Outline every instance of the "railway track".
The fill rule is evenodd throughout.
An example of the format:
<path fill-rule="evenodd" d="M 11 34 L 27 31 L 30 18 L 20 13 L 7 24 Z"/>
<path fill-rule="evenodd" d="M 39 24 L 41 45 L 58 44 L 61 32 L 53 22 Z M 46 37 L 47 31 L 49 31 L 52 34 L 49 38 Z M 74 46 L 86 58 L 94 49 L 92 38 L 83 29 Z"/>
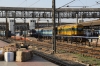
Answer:
<path fill-rule="evenodd" d="M 84 56 L 88 56 L 93 57 L 99 59 L 100 59 L 100 49 L 96 50 L 96 48 L 89 47 L 83 46 L 77 46 L 70 44 L 65 44 L 61 45 L 61 43 L 56 44 L 59 46 L 56 48 L 61 49 L 63 48 L 66 52 L 74 53 L 78 53 L 83 55 Z"/>
<path fill-rule="evenodd" d="M 73 46 L 73 44 L 69 44 L 60 42 L 57 42 L 57 46 L 56 49 L 57 47 L 57 52 L 61 51 L 59 50 L 64 50 L 65 52 L 76 53 L 80 54 L 84 56 L 94 57 L 95 58 L 100 59 L 100 49 L 95 48 L 91 47 L 78 45 L 74 44 Z M 52 44 L 40 42 L 38 42 L 34 44 L 35 46 L 49 49 L 52 49 Z"/>
<path fill-rule="evenodd" d="M 82 54 L 84 56 L 88 56 L 93 57 L 99 59 L 100 59 L 100 49 L 98 49 L 90 47 L 82 46 L 83 45 L 70 44 L 63 42 L 57 42 L 57 48 L 56 46 L 58 53 L 59 51 L 60 50 L 64 50 L 65 52 L 76 53 Z M 41 41 L 43 42 L 37 41 L 31 41 L 26 43 L 30 43 L 30 45 L 36 46 L 42 48 L 44 48 L 52 50 L 52 43 L 51 45 L 49 41 L 49 43 L 45 42 Z M 13 42 L 12 41 L 12 38 L 11 40 L 9 39 L 7 40 L 2 40 L 9 43 Z M 33 44 L 33 42 L 34 42 L 34 43 Z M 62 49 L 62 48 L 63 48 L 64 49 Z"/>
<path fill-rule="evenodd" d="M 44 58 L 50 61 L 59 65 L 60 66 L 87 66 L 84 64 L 80 64 L 80 63 L 67 60 L 66 62 L 55 57 L 51 55 L 45 54 L 45 53 L 34 50 L 33 52 L 35 52 L 33 53 Z"/>
<path fill-rule="evenodd" d="M 34 52 L 34 54 L 39 56 L 45 58 L 46 60 L 48 60 L 54 63 L 60 65 L 60 66 L 85 66 L 85 64 L 81 64 L 77 62 L 73 62 L 73 61 L 67 61 L 66 63 L 65 61 L 62 60 L 55 57 L 53 55 L 48 54 L 35 50 L 33 52 Z M 48 44 L 43 45 L 43 43 L 40 42 L 36 42 L 39 43 L 39 44 L 34 44 L 34 45 L 36 45 L 43 48 L 44 47 L 50 48 L 50 44 L 49 47 L 47 47 L 48 46 Z M 8 40 L 10 43 L 11 41 Z M 30 44 L 33 45 L 33 44 Z M 39 44 L 41 44 L 39 45 Z M 31 43 L 31 42 L 30 42 Z"/>
<path fill-rule="evenodd" d="M 61 51 L 59 50 L 64 50 L 66 52 L 72 53 L 76 53 L 80 54 L 84 56 L 87 56 L 96 58 L 100 59 L 100 49 L 96 48 L 88 47 L 80 45 L 73 44 L 69 44 L 61 42 L 57 42 L 57 52 Z M 40 47 L 42 49 L 43 48 L 47 49 L 52 50 L 52 44 L 45 42 L 41 41 L 43 42 L 37 41 L 31 41 L 27 43 L 30 43 L 30 45 L 35 46 L 39 49 Z M 51 52 L 52 54 L 52 51 Z"/>

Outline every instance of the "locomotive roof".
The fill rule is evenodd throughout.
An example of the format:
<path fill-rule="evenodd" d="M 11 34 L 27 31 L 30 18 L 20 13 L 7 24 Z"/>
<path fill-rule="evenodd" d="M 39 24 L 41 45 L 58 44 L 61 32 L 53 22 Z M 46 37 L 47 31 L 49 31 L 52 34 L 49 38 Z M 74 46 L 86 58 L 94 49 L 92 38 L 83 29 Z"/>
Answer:
<path fill-rule="evenodd" d="M 43 27 L 45 28 L 41 28 L 45 30 L 46 29 L 53 29 L 53 27 Z"/>
<path fill-rule="evenodd" d="M 69 25 L 67 26 L 79 25 L 83 25 L 81 24 L 64 24 L 66 25 L 61 25 L 58 27 L 62 26 L 66 26 Z"/>
<path fill-rule="evenodd" d="M 80 23 L 81 24 L 84 26 L 96 25 L 100 25 L 100 20 L 91 20 L 93 21 L 88 21 Z"/>
<path fill-rule="evenodd" d="M 53 27 L 45 27 L 41 28 L 37 28 L 34 30 L 42 30 L 53 29 Z"/>

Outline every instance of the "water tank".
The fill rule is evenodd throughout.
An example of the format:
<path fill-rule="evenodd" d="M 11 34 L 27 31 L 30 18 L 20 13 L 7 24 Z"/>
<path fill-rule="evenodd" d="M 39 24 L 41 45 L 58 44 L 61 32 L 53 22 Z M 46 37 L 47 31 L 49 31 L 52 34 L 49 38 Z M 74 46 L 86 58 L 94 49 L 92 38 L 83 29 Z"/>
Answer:
<path fill-rule="evenodd" d="M 10 62 L 14 61 L 14 53 L 12 52 L 6 52 L 5 51 L 4 56 L 6 62 Z"/>

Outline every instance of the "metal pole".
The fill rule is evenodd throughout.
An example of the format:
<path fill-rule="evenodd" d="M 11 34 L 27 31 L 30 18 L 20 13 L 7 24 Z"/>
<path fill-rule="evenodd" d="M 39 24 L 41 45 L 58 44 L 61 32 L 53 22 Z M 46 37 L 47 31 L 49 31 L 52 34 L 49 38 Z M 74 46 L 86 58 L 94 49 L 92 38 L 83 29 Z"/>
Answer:
<path fill-rule="evenodd" d="M 49 20 L 47 20 L 47 25 L 49 29 Z"/>
<path fill-rule="evenodd" d="M 24 43 L 26 46 L 26 23 L 25 12 L 25 8 L 24 11 L 24 24 L 25 28 L 24 33 L 25 34 L 24 37 Z"/>
<path fill-rule="evenodd" d="M 5 35 L 5 31 L 4 27 L 5 27 L 3 23 L 3 38 L 4 40 L 6 33 Z"/>
<path fill-rule="evenodd" d="M 6 12 L 6 39 L 8 39 L 8 22 L 7 24 L 8 19 L 7 21 L 8 16 L 7 15 L 8 11 L 4 11 Z"/>
<path fill-rule="evenodd" d="M 38 40 L 40 40 L 39 33 L 39 22 L 40 18 L 39 17 L 37 21 L 38 31 Z"/>
<path fill-rule="evenodd" d="M 78 12 L 76 15 L 77 23 L 78 25 Z"/>
<path fill-rule="evenodd" d="M 53 54 L 56 53 L 56 34 L 55 27 L 56 29 L 55 22 L 55 0 L 52 0 L 52 16 L 53 28 L 53 45 L 52 43 Z"/>
<path fill-rule="evenodd" d="M 58 14 L 58 27 L 60 25 L 59 18 L 59 11 Z"/>
<path fill-rule="evenodd" d="M 83 15 L 81 15 L 82 23 L 83 21 Z"/>
<path fill-rule="evenodd" d="M 16 37 L 15 26 L 15 21 L 16 11 L 14 14 L 14 28 L 15 40 L 16 42 Z"/>

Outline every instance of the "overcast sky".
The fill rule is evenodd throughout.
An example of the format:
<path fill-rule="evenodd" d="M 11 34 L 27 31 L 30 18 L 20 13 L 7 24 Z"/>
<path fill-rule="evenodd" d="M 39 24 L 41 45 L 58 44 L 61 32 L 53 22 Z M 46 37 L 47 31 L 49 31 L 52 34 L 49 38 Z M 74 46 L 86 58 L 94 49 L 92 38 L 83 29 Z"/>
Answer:
<path fill-rule="evenodd" d="M 52 7 L 52 0 L 0 0 L 0 6 L 3 6 L 3 7 L 39 7 L 39 8 L 51 8 Z M 88 6 L 87 8 L 99 8 L 100 7 L 100 4 L 99 3 L 100 3 L 100 0 L 75 0 L 74 2 L 73 0 L 55 0 L 56 1 L 56 8 L 60 7 L 66 4 L 68 4 L 69 2 L 73 1 L 72 3 L 69 4 L 70 7 L 69 8 L 76 8 L 79 7 L 79 8 L 84 8 L 79 6 Z M 76 21 L 75 19 L 74 20 L 71 19 L 73 23 L 73 21 Z M 64 7 L 64 8 L 68 8 L 68 7 Z M 76 6 L 78 6 L 76 7 Z M 88 19 L 87 19 L 88 20 Z M 64 20 L 65 21 L 65 20 Z"/>

